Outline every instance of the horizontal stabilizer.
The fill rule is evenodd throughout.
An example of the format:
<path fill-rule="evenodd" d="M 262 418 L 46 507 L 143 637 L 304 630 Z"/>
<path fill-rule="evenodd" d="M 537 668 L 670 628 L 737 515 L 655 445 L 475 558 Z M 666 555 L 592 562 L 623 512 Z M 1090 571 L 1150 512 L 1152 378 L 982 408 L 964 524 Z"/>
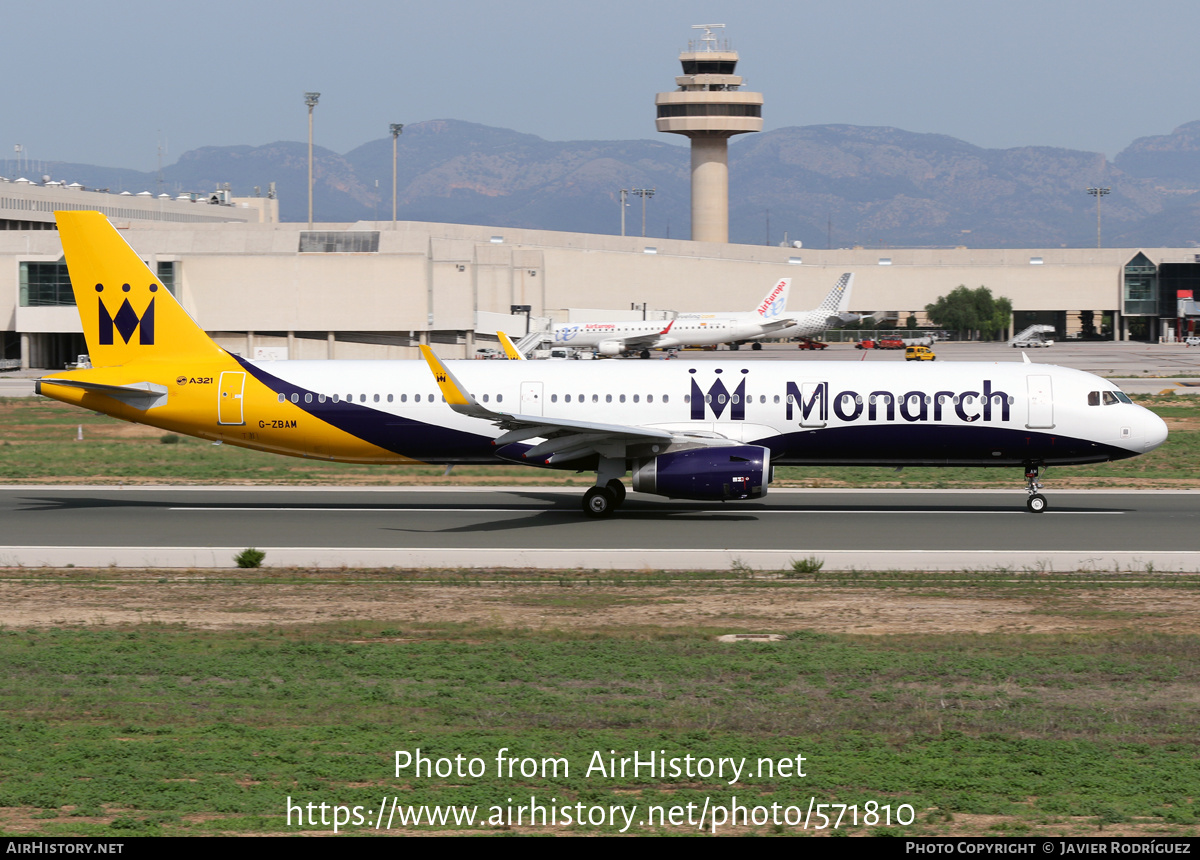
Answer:
<path fill-rule="evenodd" d="M 157 383 L 143 382 L 124 385 L 112 385 L 72 379 L 58 379 L 50 377 L 35 380 L 35 392 L 41 395 L 44 384 L 78 389 L 91 393 L 99 394 L 113 398 L 133 408 L 144 411 L 166 404 L 168 397 L 168 390 L 166 386 Z"/>

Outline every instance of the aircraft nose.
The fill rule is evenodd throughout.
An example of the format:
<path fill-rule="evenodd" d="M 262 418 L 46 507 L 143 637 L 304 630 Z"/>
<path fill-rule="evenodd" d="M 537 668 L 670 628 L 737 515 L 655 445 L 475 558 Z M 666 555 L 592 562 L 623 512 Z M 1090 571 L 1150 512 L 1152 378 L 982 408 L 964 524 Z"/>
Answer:
<path fill-rule="evenodd" d="M 1148 452 L 1155 449 L 1164 443 L 1168 437 L 1167 425 L 1162 418 L 1146 409 L 1146 416 L 1144 434 L 1144 451 Z"/>

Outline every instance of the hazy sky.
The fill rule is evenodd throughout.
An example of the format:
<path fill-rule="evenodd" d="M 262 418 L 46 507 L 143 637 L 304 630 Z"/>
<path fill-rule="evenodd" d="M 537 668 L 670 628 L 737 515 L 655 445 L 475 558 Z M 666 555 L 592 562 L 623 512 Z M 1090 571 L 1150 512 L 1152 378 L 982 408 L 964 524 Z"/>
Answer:
<path fill-rule="evenodd" d="M 765 93 L 765 129 L 814 124 L 884 125 L 949 135 L 986 147 L 1049 145 L 1116 154 L 1138 136 L 1161 134 L 1200 117 L 1200 60 L 1193 44 L 1200 29 L 1200 3 L 1183 0 L 1004 0 L 843 0 L 837 3 L 751 0 L 738 4 L 708 0 L 610 0 L 604 4 L 540 0 L 410 2 L 401 0 L 259 2 L 251 0 L 79 2 L 5 3 L 0 153 L 10 160 L 16 143 L 31 157 L 154 170 L 159 139 L 167 142 L 167 164 L 192 147 L 306 139 L 305 90 L 322 92 L 315 116 L 315 142 L 341 153 L 387 134 L 388 123 L 450 118 L 506 127 L 556 140 L 655 138 L 653 94 L 670 89 L 693 24 L 724 23 L 749 88 Z"/>

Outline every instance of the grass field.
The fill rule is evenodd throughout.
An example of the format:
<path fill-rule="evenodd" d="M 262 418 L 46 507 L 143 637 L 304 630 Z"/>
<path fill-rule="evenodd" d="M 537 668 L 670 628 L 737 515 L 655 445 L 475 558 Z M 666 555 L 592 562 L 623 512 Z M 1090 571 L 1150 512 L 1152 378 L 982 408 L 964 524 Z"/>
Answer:
<path fill-rule="evenodd" d="M 837 834 L 1197 835 L 1200 642 L 1188 609 L 1165 625 L 1154 601 L 1123 602 L 1130 589 L 1151 589 L 1173 606 L 1192 599 L 1200 577 L 1138 574 L 1139 579 L 963 573 L 741 581 L 624 579 L 518 582 L 490 586 L 491 621 L 456 621 L 456 603 L 439 596 L 430 610 L 399 620 L 382 607 L 372 618 L 313 624 L 35 626 L 0 631 L 0 663 L 8 680 L 0 696 L 0 826 L 5 834 L 240 834 L 289 832 L 286 804 L 326 803 L 373 813 L 394 798 L 407 805 L 479 805 L 482 820 L 500 806 L 500 822 L 392 828 L 396 831 L 619 833 L 624 823 L 531 827 L 504 817 L 534 796 L 543 806 L 624 809 L 633 821 L 627 832 L 697 833 L 713 828 L 645 822 L 651 808 L 745 805 L 807 810 L 811 801 L 867 809 L 911 809 L 913 824 L 842 824 Z M 814 630 L 796 623 L 788 609 L 829 598 L 920 606 L 951 603 L 980 620 L 1008 604 L 1069 632 L 1020 634 L 959 631 L 866 636 Z M 247 604 L 269 604 L 282 588 L 304 587 L 313 603 L 345 591 L 337 574 L 282 571 L 201 578 L 204 588 L 241 594 Z M 747 760 L 744 777 L 588 774 L 587 767 L 631 754 Z M 120 602 L 126 584 L 147 597 L 179 586 L 132 572 L 28 571 L 25 587 L 67 587 Z M 701 597 L 732 608 L 702 624 L 613 622 L 645 606 L 683 605 Z M 395 751 L 419 751 L 430 759 L 479 758 L 479 777 L 396 774 Z M 367 590 L 406 587 L 414 572 L 347 572 Z M 451 573 L 421 572 L 471 602 L 486 585 Z M 787 633 L 783 642 L 719 644 L 718 634 L 763 630 Z M 495 773 L 497 752 L 540 764 L 529 775 Z M 800 825 L 767 821 L 717 832 L 804 833 Z M 796 762 L 806 776 L 752 773 L 761 759 Z M 556 775 L 539 771 L 548 757 L 567 760 Z M 543 619 L 535 629 L 517 612 L 532 609 Z M 761 614 L 736 620 L 747 600 Z"/>
<path fill-rule="evenodd" d="M 524 483 L 543 485 L 591 485 L 594 476 L 516 466 L 457 466 L 448 478 L 442 466 L 381 467 L 322 462 L 256 452 L 165 433 L 39 398 L 0 399 L 0 483 L 104 483 L 351 484 L 370 485 L 443 484 L 508 485 Z M 1147 455 L 1110 464 L 1053 468 L 1045 479 L 1052 488 L 1118 487 L 1171 488 L 1194 486 L 1200 479 L 1200 398 L 1152 396 L 1134 399 L 1160 414 L 1171 428 L 1167 444 Z M 898 473 L 889 468 L 777 468 L 775 486 L 848 487 L 902 487 L 921 488 L 1018 486 L 1024 483 L 1018 469 L 914 468 Z M 83 441 L 76 440 L 82 427 Z"/>

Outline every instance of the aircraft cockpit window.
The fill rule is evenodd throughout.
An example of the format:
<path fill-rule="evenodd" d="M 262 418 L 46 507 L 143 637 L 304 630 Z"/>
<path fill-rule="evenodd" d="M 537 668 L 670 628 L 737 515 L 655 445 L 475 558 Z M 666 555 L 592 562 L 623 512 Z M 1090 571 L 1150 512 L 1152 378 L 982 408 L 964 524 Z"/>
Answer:
<path fill-rule="evenodd" d="M 1096 406 L 1100 405 L 1100 392 L 1096 391 L 1088 392 L 1088 406 Z"/>
<path fill-rule="evenodd" d="M 1103 405 L 1113 405 L 1121 401 L 1121 399 L 1118 395 L 1118 392 L 1108 391 L 1102 391 Z M 1127 403 L 1129 398 L 1125 398 Z"/>
<path fill-rule="evenodd" d="M 1132 404 L 1132 400 L 1123 392 L 1119 391 L 1114 392 L 1114 393 L 1118 400 L 1123 403 Z"/>

